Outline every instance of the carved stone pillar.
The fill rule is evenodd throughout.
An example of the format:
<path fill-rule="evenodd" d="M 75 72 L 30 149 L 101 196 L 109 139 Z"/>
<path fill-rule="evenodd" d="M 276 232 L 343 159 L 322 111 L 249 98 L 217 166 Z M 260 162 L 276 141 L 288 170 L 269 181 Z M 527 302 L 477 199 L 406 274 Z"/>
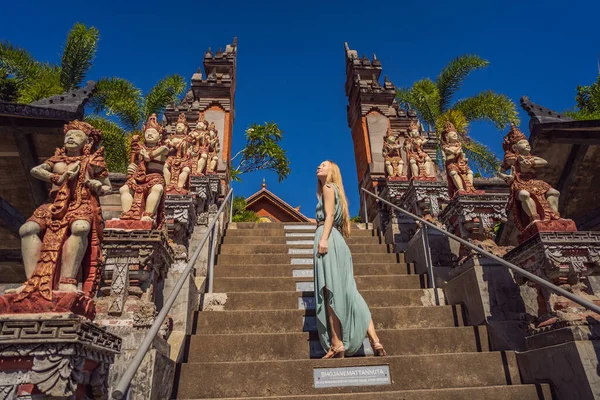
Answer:
<path fill-rule="evenodd" d="M 596 303 L 600 305 L 600 291 L 597 284 L 596 278 L 600 273 L 600 232 L 538 232 L 505 255 L 506 260 L 565 289 Z M 527 284 L 536 288 L 539 294 L 540 307 L 537 324 L 534 332 L 551 328 L 558 328 L 578 324 L 584 324 L 592 320 L 600 320 L 600 316 L 587 310 L 565 298 L 557 295 L 542 287 L 530 282 Z M 524 279 L 520 279 L 520 283 L 524 283 Z"/>
<path fill-rule="evenodd" d="M 181 271 L 184 269 L 188 259 L 189 245 L 189 239 L 194 229 L 197 217 L 195 203 L 195 197 L 192 195 L 167 195 L 165 203 L 165 211 L 169 236 L 172 241 L 172 245 L 174 252 L 174 262 L 170 267 L 171 270 L 176 270 Z"/>
<path fill-rule="evenodd" d="M 192 176 L 190 185 L 192 193 L 195 194 L 197 201 L 196 208 L 197 216 L 196 223 L 199 225 L 208 225 L 210 221 L 210 217 L 209 213 L 212 212 L 214 217 L 214 214 L 219 208 L 215 208 L 221 193 L 221 178 L 217 175 L 206 175 L 202 176 Z"/>
<path fill-rule="evenodd" d="M 103 251 L 105 263 L 97 304 L 97 322 L 123 338 L 122 354 L 117 358 L 114 367 L 110 370 L 109 384 L 114 385 L 126 368 L 155 318 L 164 300 L 163 291 L 165 277 L 174 259 L 174 253 L 164 230 L 120 229 L 105 229 Z M 171 382 L 174 372 L 174 362 L 169 359 L 169 346 L 166 340 L 172 329 L 172 319 L 168 317 L 163 330 L 155 339 L 132 383 L 131 399 L 163 399 L 170 395 Z"/>
<path fill-rule="evenodd" d="M 108 399 L 108 372 L 121 348 L 121 339 L 92 323 L 70 313 L 0 315 L 0 392 L 0 398 L 5 399 L 59 398 L 80 399 L 98 399 Z"/>

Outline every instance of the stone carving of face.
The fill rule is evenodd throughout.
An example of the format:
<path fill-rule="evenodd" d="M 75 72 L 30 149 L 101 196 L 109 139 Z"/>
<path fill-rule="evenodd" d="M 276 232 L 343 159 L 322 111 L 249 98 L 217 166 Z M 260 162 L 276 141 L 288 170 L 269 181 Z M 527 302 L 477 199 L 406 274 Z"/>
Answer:
<path fill-rule="evenodd" d="M 447 133 L 447 138 L 451 141 L 456 141 L 458 140 L 458 136 L 457 132 L 453 131 L 451 131 Z"/>
<path fill-rule="evenodd" d="M 176 134 L 180 135 L 185 133 L 186 131 L 186 126 L 182 123 L 177 123 L 175 128 Z"/>
<path fill-rule="evenodd" d="M 145 142 L 146 144 L 152 146 L 157 144 L 160 139 L 160 135 L 158 131 L 156 129 L 152 128 L 147 128 L 144 134 Z"/>
<path fill-rule="evenodd" d="M 316 172 L 317 178 L 327 178 L 328 175 L 330 170 L 330 163 L 327 161 L 323 161 L 318 167 Z"/>
<path fill-rule="evenodd" d="M 529 142 L 525 139 L 523 139 L 519 141 L 514 145 L 513 146 L 513 150 L 517 152 L 518 154 L 525 155 L 530 153 L 531 149 Z"/>
<path fill-rule="evenodd" d="M 79 130 L 69 130 L 65 135 L 64 144 L 65 148 L 70 151 L 76 152 L 77 151 L 81 151 L 88 142 L 88 137 L 83 131 Z"/>

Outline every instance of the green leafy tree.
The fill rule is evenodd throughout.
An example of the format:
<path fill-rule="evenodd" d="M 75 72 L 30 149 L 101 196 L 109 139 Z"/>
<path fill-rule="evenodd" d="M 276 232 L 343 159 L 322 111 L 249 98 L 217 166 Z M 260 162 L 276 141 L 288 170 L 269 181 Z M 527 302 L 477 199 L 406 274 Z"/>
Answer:
<path fill-rule="evenodd" d="M 464 143 L 463 147 L 468 158 L 473 162 L 473 166 L 481 171 L 491 173 L 496 171 L 499 163 L 495 155 L 484 145 L 467 136 L 468 124 L 473 121 L 487 121 L 493 124 L 500 130 L 505 129 L 511 122 L 518 123 L 518 116 L 515 104 L 505 95 L 499 94 L 492 91 L 485 91 L 470 97 L 453 101 L 456 94 L 460 89 L 468 75 L 473 71 L 487 67 L 490 63 L 476 55 L 464 55 L 456 58 L 443 68 L 435 80 L 427 78 L 417 81 L 410 87 L 401 88 L 397 90 L 397 100 L 401 105 L 414 109 L 423 123 L 430 129 L 434 128 L 440 134 L 446 121 L 451 121 L 463 138 Z"/>
<path fill-rule="evenodd" d="M 353 217 L 349 220 L 352 222 L 357 223 L 361 223 L 362 221 L 362 219 L 360 215 L 358 215 Z"/>
<path fill-rule="evenodd" d="M 63 93 L 79 87 L 84 83 L 86 75 L 92 65 L 97 49 L 99 38 L 99 31 L 93 27 L 87 28 L 84 24 L 76 23 L 69 32 L 63 51 L 60 65 L 37 61 L 24 49 L 19 48 L 8 42 L 0 42 L 0 99 L 8 101 L 15 101 L 21 103 L 30 103 L 51 96 Z"/>
<path fill-rule="evenodd" d="M 277 173 L 279 182 L 283 181 L 290 173 L 290 163 L 285 150 L 281 147 L 280 143 L 283 137 L 283 132 L 275 122 L 269 122 L 262 125 L 257 124 L 253 124 L 245 131 L 246 135 L 246 146 L 232 158 L 232 163 L 237 162 L 237 165 L 231 169 L 231 176 L 234 181 L 241 181 L 240 176 L 243 174 L 263 170 L 268 170 Z"/>
<path fill-rule="evenodd" d="M 102 144 L 105 148 L 105 156 L 108 168 L 112 172 L 125 172 L 127 167 L 130 141 L 133 134 L 140 133 L 148 117 L 154 113 L 160 115 L 168 104 L 176 100 L 184 91 L 186 87 L 185 79 L 179 75 L 170 75 L 161 80 L 145 94 L 131 82 L 121 78 L 102 78 L 96 84 L 96 90 L 90 102 L 93 114 L 86 117 L 86 121 L 102 131 L 103 135 Z"/>
<path fill-rule="evenodd" d="M 250 210 L 246 210 L 247 204 L 245 198 L 241 196 L 235 196 L 233 202 L 232 218 L 232 222 L 257 222 L 261 219 L 255 212 Z"/>
<path fill-rule="evenodd" d="M 600 74 L 594 84 L 587 86 L 577 85 L 576 108 L 574 111 L 567 111 L 566 114 L 572 118 L 579 120 L 591 120 L 600 119 Z"/>

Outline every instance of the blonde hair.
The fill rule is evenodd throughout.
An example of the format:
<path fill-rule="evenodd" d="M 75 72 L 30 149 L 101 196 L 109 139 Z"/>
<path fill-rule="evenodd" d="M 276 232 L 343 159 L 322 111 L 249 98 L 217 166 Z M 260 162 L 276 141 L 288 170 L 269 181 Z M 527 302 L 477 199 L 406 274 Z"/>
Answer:
<path fill-rule="evenodd" d="M 331 183 L 337 187 L 339 201 L 342 211 L 342 225 L 339 227 L 343 236 L 349 237 L 351 228 L 348 208 L 348 204 L 344 189 L 340 170 L 337 164 L 329 160 L 325 160 L 330 164 L 330 169 L 326 179 L 326 184 Z M 322 198 L 323 194 L 323 188 L 320 180 L 317 180 L 317 194 L 318 198 Z"/>

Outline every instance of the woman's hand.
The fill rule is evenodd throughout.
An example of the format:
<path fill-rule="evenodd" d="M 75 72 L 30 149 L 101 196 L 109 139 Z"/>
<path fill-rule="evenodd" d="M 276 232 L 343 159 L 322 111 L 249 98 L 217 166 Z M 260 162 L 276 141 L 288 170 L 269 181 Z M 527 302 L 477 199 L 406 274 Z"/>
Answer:
<path fill-rule="evenodd" d="M 318 245 L 318 252 L 320 255 L 324 255 L 327 254 L 328 250 L 328 240 L 325 238 L 321 238 Z"/>

